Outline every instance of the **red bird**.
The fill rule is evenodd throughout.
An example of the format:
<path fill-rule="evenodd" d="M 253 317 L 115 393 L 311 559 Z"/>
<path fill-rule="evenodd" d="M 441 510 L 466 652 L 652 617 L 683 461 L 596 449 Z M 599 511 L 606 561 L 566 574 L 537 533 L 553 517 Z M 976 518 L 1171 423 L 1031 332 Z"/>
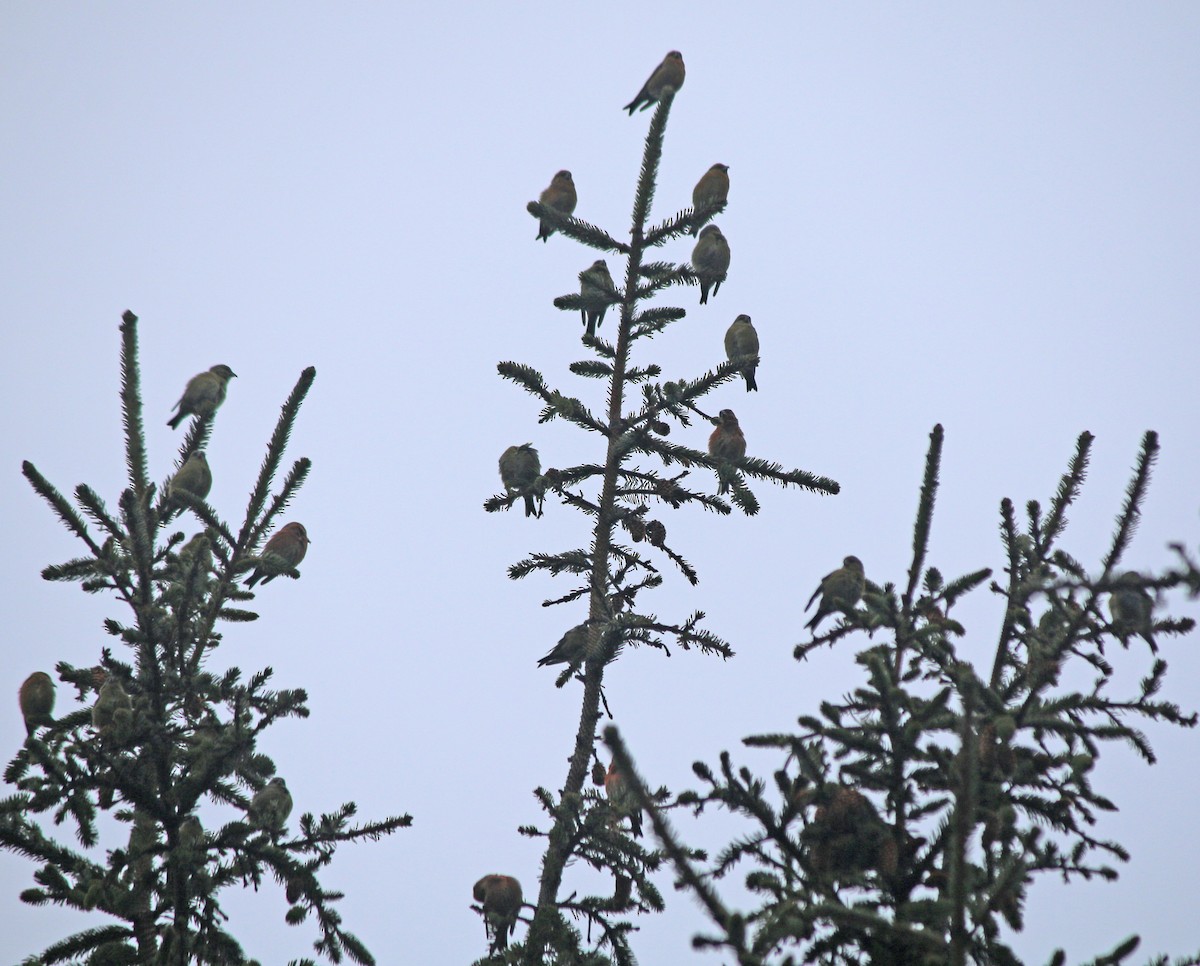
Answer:
<path fill-rule="evenodd" d="M 254 572 L 246 581 L 246 586 L 253 587 L 260 579 L 264 583 L 270 582 L 274 577 L 293 569 L 304 559 L 310 541 L 303 525 L 297 522 L 292 522 L 285 525 L 270 538 L 263 548 Z"/>
<path fill-rule="evenodd" d="M 605 777 L 605 788 L 608 799 L 617 812 L 630 817 L 631 830 L 633 837 L 642 837 L 642 820 L 641 809 L 634 804 L 633 797 L 623 774 L 618 770 L 614 759 L 610 764 Z"/>
<path fill-rule="evenodd" d="M 710 436 L 708 445 L 709 455 L 720 460 L 734 460 L 744 458 L 746 451 L 746 441 L 735 414 L 731 409 L 724 409 L 720 411 L 717 425 Z M 729 488 L 728 482 L 722 480 L 717 493 L 726 493 Z"/>

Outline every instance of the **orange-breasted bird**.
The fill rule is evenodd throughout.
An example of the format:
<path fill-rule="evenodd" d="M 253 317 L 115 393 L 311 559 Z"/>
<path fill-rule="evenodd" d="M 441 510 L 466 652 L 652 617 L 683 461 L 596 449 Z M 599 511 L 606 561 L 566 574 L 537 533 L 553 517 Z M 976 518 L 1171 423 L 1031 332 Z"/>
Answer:
<path fill-rule="evenodd" d="M 715 163 L 705 172 L 694 187 L 692 196 L 694 213 L 698 213 L 703 210 L 725 204 L 727 202 L 730 183 L 727 164 Z M 693 236 L 697 235 L 700 229 L 698 225 L 690 231 Z"/>
<path fill-rule="evenodd" d="M 693 250 L 691 260 L 692 269 L 700 284 L 701 293 L 700 304 L 706 304 L 710 293 L 715 296 L 726 277 L 730 262 L 730 249 L 727 241 L 720 230 L 716 225 L 710 224 L 704 227 Z"/>
<path fill-rule="evenodd" d="M 258 582 L 268 583 L 277 576 L 290 570 L 295 569 L 304 558 L 310 541 L 304 526 L 297 522 L 290 522 L 277 531 L 267 542 L 260 553 L 255 569 L 249 578 L 245 581 L 245 585 L 252 587 Z"/>
<path fill-rule="evenodd" d="M 53 720 L 51 716 L 55 702 L 55 684 L 46 672 L 38 671 L 30 675 L 22 684 L 19 690 L 19 704 L 24 720 L 28 735 L 32 735 L 38 726 L 51 724 Z"/>
<path fill-rule="evenodd" d="M 749 315 L 739 314 L 725 334 L 724 343 L 727 358 L 732 361 L 736 356 L 759 356 L 759 338 Z M 745 363 L 739 370 L 745 381 L 747 392 L 758 390 L 755 376 L 758 362 L 755 360 Z"/>
<path fill-rule="evenodd" d="M 605 778 L 605 787 L 607 798 L 617 812 L 623 815 L 628 815 L 630 819 L 631 832 L 634 837 L 641 837 L 642 831 L 642 818 L 641 809 L 636 806 L 624 775 L 619 771 L 614 760 L 610 763 Z"/>
<path fill-rule="evenodd" d="M 182 395 L 174 407 L 178 411 L 174 417 L 168 421 L 168 425 L 174 430 L 188 415 L 211 416 L 225 399 L 229 380 L 237 376 L 228 365 L 218 364 L 206 371 L 193 376 L 188 382 Z"/>
<path fill-rule="evenodd" d="M 806 605 L 806 612 L 820 595 L 821 599 L 814 617 L 805 626 L 814 631 L 825 616 L 837 611 L 848 615 L 862 597 L 865 584 L 864 568 L 862 563 L 856 556 L 850 555 L 844 558 L 842 567 L 835 570 L 823 577 L 818 587 Z"/>
<path fill-rule="evenodd" d="M 723 460 L 733 460 L 743 458 L 746 452 L 746 441 L 735 414 L 731 409 L 724 409 L 720 411 L 716 427 L 711 434 L 708 443 L 709 454 L 715 458 Z M 717 493 L 726 493 L 729 488 L 728 482 L 722 479 Z"/>
<path fill-rule="evenodd" d="M 514 877 L 496 874 L 489 874 L 480 879 L 473 888 L 473 898 L 482 905 L 485 921 L 485 934 L 490 935 L 492 953 L 503 950 L 507 947 L 508 940 L 514 931 L 523 900 L 521 884 Z"/>
<path fill-rule="evenodd" d="M 550 184 L 539 196 L 539 204 L 568 216 L 573 213 L 577 203 L 577 195 L 571 172 L 565 169 L 559 171 L 554 175 Z M 536 238 L 545 241 L 556 231 L 545 218 L 539 220 L 539 232 Z"/>
<path fill-rule="evenodd" d="M 655 69 L 631 102 L 623 107 L 631 115 L 637 110 L 644 110 L 659 100 L 665 88 L 669 86 L 677 92 L 683 85 L 686 73 L 681 52 L 672 50 L 668 53 L 663 60 Z"/>

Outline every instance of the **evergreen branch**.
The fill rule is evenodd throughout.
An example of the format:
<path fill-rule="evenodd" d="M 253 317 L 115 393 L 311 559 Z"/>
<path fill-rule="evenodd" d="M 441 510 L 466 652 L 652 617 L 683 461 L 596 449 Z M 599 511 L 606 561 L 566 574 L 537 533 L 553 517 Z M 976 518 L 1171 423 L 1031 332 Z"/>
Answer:
<path fill-rule="evenodd" d="M 131 488 L 139 496 L 145 492 L 148 486 L 148 475 L 140 387 L 140 371 L 138 361 L 137 316 L 128 310 L 123 313 L 120 329 L 122 338 L 121 367 L 121 397 L 126 449 L 126 459 Z"/>
<path fill-rule="evenodd" d="M 1106 578 L 1122 557 L 1135 531 L 1149 482 L 1150 474 L 1157 457 L 1159 449 L 1157 433 L 1149 430 L 1144 436 L 1134 475 L 1128 486 L 1111 547 L 1102 560 L 1102 578 Z"/>
<path fill-rule="evenodd" d="M 1061 479 L 1055 496 L 1052 501 L 1050 514 L 1043 527 L 1043 548 L 1048 548 L 1065 528 L 1067 522 L 1065 515 L 1067 509 L 1077 498 L 1086 476 L 1090 450 L 1094 437 L 1091 433 L 1084 431 L 1077 439 L 1076 450 L 1069 462 L 1067 471 Z"/>
<path fill-rule="evenodd" d="M 94 555 L 100 557 L 101 549 L 88 532 L 87 524 L 69 503 L 64 496 L 43 477 L 29 460 L 22 462 L 22 473 L 37 493 L 48 503 L 68 529 L 85 542 Z"/>
<path fill-rule="evenodd" d="M 906 615 L 910 613 L 913 596 L 919 581 L 927 553 L 931 523 L 939 482 L 938 477 L 944 434 L 941 424 L 936 424 L 930 435 L 930 445 L 927 454 L 925 473 L 920 493 L 917 519 L 914 527 L 913 544 L 913 557 L 908 576 L 908 583 L 903 596 L 903 607 Z"/>
<path fill-rule="evenodd" d="M 534 218 L 548 224 L 555 230 L 587 246 L 603 251 L 626 255 L 630 252 L 629 246 L 619 242 L 601 228 L 550 207 L 544 206 L 538 202 L 530 201 L 525 208 Z"/>

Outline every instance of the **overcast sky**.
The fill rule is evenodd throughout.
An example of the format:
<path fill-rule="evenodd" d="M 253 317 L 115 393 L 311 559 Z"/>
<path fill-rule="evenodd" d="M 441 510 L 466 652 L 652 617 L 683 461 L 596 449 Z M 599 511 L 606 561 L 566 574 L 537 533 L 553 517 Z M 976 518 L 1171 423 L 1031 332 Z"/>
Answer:
<path fill-rule="evenodd" d="M 763 342 L 758 395 L 730 382 L 709 403 L 737 410 L 752 454 L 839 480 L 838 497 L 758 486 L 759 517 L 666 512 L 670 543 L 701 571 L 695 590 L 675 573 L 644 605 L 669 621 L 701 608 L 738 654 L 727 663 L 692 652 L 629 650 L 608 676 L 607 699 L 645 775 L 676 790 L 693 785 L 690 764 L 726 749 L 768 775 L 776 758 L 738 748 L 743 735 L 781 730 L 857 683 L 856 639 L 797 665 L 804 602 L 821 575 L 855 552 L 875 582 L 903 580 L 929 428 L 946 426 L 943 483 L 929 561 L 949 576 L 1003 563 L 997 528 L 1000 498 L 1049 500 L 1081 430 L 1097 435 L 1091 474 L 1062 546 L 1097 570 L 1144 430 L 1159 430 L 1163 448 L 1128 566 L 1163 568 L 1172 539 L 1198 544 L 1197 310 L 1200 306 L 1200 6 L 1193 4 L 715 4 L 648 4 L 6 4 L 0 15 L 0 337 L 10 376 L 1 383 L 0 502 L 5 508 L 6 689 L 55 662 L 96 663 L 105 616 L 126 619 L 118 602 L 40 580 L 40 569 L 83 552 L 19 475 L 26 457 L 66 493 L 85 480 L 114 505 L 125 478 L 118 397 L 120 312 L 139 314 L 151 475 L 168 476 L 181 438 L 164 424 L 188 376 L 219 362 L 237 371 L 209 447 L 215 508 L 239 522 L 279 406 L 305 365 L 318 370 L 289 451 L 315 463 L 291 514 L 313 538 L 300 583 L 282 579 L 260 589 L 256 625 L 231 625 L 212 666 L 275 667 L 277 686 L 307 688 L 313 717 L 272 728 L 263 739 L 303 812 L 356 801 L 364 818 L 411 811 L 416 824 L 380 844 L 344 847 L 324 882 L 347 891 L 344 920 L 383 963 L 465 963 L 483 953 L 483 926 L 469 909 L 472 883 L 486 872 L 514 874 L 535 895 L 542 842 L 517 835 L 519 823 L 546 824 L 530 790 L 561 787 L 578 717 L 578 685 L 559 690 L 536 663 L 584 608 L 539 606 L 569 587 L 541 576 L 511 583 L 505 567 L 527 554 L 587 545 L 587 521 L 554 504 L 540 521 L 481 510 L 499 486 L 495 460 L 508 444 L 533 441 L 546 467 L 602 458 L 602 441 L 557 422 L 538 426 L 536 401 L 496 376 L 496 362 L 517 359 L 598 408 L 604 385 L 565 372 L 583 351 L 578 316 L 552 308 L 597 254 L 556 236 L 543 246 L 525 209 L 560 167 L 574 172 L 580 218 L 626 234 L 648 116 L 620 111 L 668 49 L 681 49 L 689 72 L 670 119 L 653 221 L 690 204 L 691 185 L 715 161 L 731 166 L 730 209 L 718 220 L 733 249 L 728 283 L 702 308 L 693 287 L 671 293 L 688 317 L 638 350 L 671 378 L 696 375 L 722 360 L 722 333 L 737 313 L 751 314 Z M 1133 850 L 1119 883 L 1035 888 L 1017 949 L 1039 963 L 1060 943 L 1077 962 L 1140 930 L 1146 953 L 1195 951 L 1196 734 L 1148 727 L 1162 760 L 1152 769 L 1123 751 L 1100 764 L 1095 784 L 1122 807 L 1096 830 Z M 35 866 L 9 852 L 0 855 L 0 960 L 11 963 L 97 917 L 19 905 Z M 310 953 L 313 929 L 286 927 L 281 889 L 231 898 L 234 933 L 266 964 Z M 660 876 L 669 912 L 643 920 L 634 947 L 643 963 L 719 960 L 689 952 L 700 914 Z M 989 667 L 1002 603 L 984 590 L 955 613 L 968 628 L 963 656 Z M 1196 708 L 1200 659 L 1190 639 L 1166 642 L 1168 698 Z M 24 739 L 15 699 L 0 723 L 5 761 Z M 683 834 L 712 848 L 738 826 L 708 819 Z M 1142 654 L 1120 663 L 1132 680 L 1146 671 Z M 563 893 L 596 881 L 569 869 Z M 702 448 L 709 429 L 698 425 L 680 440 Z M 1197 603 L 1174 599 L 1173 614 L 1198 616 Z M 690 241 L 664 253 L 686 261 Z"/>

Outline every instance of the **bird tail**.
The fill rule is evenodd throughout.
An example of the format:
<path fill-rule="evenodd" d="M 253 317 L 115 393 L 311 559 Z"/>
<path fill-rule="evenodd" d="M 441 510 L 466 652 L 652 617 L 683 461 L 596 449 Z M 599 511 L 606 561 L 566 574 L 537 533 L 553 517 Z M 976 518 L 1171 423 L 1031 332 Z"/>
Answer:
<path fill-rule="evenodd" d="M 537 516 L 537 510 L 534 495 L 531 493 L 526 493 L 524 497 L 525 513 L 526 517 Z"/>
<path fill-rule="evenodd" d="M 825 614 L 819 607 L 817 612 L 811 620 L 805 624 L 805 627 L 815 633 L 817 627 L 825 615 Z"/>
<path fill-rule="evenodd" d="M 171 429 L 176 429 L 186 416 L 181 412 L 175 416 L 166 423 Z"/>
<path fill-rule="evenodd" d="M 747 392 L 758 391 L 755 374 L 753 370 L 744 373 Z"/>
<path fill-rule="evenodd" d="M 245 582 L 245 586 L 250 587 L 254 587 L 264 576 L 261 571 L 255 571 Z"/>

